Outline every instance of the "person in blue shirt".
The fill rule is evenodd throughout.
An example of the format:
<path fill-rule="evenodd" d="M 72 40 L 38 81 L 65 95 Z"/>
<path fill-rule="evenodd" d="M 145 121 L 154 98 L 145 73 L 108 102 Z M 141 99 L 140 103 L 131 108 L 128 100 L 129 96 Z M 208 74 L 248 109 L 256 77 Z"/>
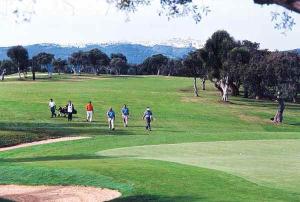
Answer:
<path fill-rule="evenodd" d="M 126 105 L 125 103 L 123 107 L 121 110 L 122 116 L 124 127 L 128 127 L 128 121 L 129 113 L 129 109 Z"/>
<path fill-rule="evenodd" d="M 115 130 L 114 125 L 115 116 L 115 112 L 113 110 L 111 106 L 107 112 L 107 116 L 109 125 L 109 129 L 111 130 Z"/>
<path fill-rule="evenodd" d="M 148 106 L 145 112 L 144 111 L 143 119 L 146 120 L 146 130 L 152 131 L 151 130 L 151 121 L 153 120 L 153 116 L 152 112 Z"/>

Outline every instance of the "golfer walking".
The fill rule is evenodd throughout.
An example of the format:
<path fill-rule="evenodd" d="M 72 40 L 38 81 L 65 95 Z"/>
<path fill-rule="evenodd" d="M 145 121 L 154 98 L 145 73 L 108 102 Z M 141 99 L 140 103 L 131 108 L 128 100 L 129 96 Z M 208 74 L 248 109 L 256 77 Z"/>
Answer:
<path fill-rule="evenodd" d="M 68 120 L 68 121 L 72 121 L 72 117 L 74 110 L 74 106 L 70 100 L 67 105 Z"/>
<path fill-rule="evenodd" d="M 282 123 L 283 119 L 283 114 L 285 107 L 285 103 L 283 98 L 282 97 L 282 93 L 278 92 L 277 99 L 276 101 L 278 102 L 278 109 L 273 121 L 275 123 Z"/>
<path fill-rule="evenodd" d="M 51 118 L 56 117 L 57 116 L 55 112 L 56 108 L 55 102 L 54 102 L 52 98 L 51 97 L 49 104 L 49 106 L 51 114 Z"/>
<path fill-rule="evenodd" d="M 146 122 L 146 130 L 152 131 L 151 130 L 151 121 L 153 120 L 153 116 L 152 112 L 148 106 L 146 110 L 144 113 L 143 118 Z"/>
<path fill-rule="evenodd" d="M 126 105 L 125 103 L 123 107 L 121 110 L 122 116 L 124 127 L 128 127 L 128 121 L 129 113 L 129 109 Z"/>
<path fill-rule="evenodd" d="M 115 112 L 113 110 L 111 106 L 107 112 L 107 115 L 109 127 L 110 130 L 115 130 L 114 125 L 115 116 Z"/>
<path fill-rule="evenodd" d="M 94 111 L 93 106 L 91 101 L 89 101 L 89 102 L 86 106 L 87 116 L 86 121 L 88 122 L 92 122 L 93 114 Z"/>

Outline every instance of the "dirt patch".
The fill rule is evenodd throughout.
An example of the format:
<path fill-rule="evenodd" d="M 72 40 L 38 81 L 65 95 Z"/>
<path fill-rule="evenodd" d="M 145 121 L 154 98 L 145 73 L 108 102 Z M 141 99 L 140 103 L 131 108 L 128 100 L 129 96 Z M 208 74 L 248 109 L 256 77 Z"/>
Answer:
<path fill-rule="evenodd" d="M 67 186 L 31 186 L 9 185 L 0 185 L 0 198 L 6 199 L 19 202 L 25 202 L 29 201 L 40 202 L 45 201 L 50 202 L 82 202 L 86 201 L 91 202 L 98 202 L 109 201 L 117 198 L 121 196 L 121 193 L 115 190 L 106 189 L 91 187 Z"/>
<path fill-rule="evenodd" d="M 57 142 L 68 141 L 84 139 L 89 138 L 91 137 L 63 137 L 61 138 L 51 139 L 39 141 L 30 143 L 26 143 L 14 146 L 8 147 L 0 148 L 0 152 L 5 151 L 11 150 L 19 148 L 28 147 L 36 145 L 48 144 Z"/>

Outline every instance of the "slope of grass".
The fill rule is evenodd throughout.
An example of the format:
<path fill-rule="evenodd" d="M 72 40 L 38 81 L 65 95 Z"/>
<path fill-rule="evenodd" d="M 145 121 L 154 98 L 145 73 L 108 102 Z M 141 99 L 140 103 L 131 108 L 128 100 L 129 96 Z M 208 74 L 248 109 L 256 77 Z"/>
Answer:
<path fill-rule="evenodd" d="M 235 175 L 239 176 L 261 185 L 280 188 L 300 193 L 300 144 L 300 140 L 273 140 L 261 141 L 229 141 L 185 143 L 177 144 L 169 144 L 145 146 L 128 147 L 101 151 L 97 153 L 100 157 L 123 158 L 130 158 L 153 159 L 174 162 L 223 171 Z"/>
<path fill-rule="evenodd" d="M 19 81 L 12 78 L 7 81 L 0 83 L 0 126 L 1 134 L 8 136 L 24 135 L 29 134 L 35 135 L 44 134 L 50 136 L 81 135 L 93 137 L 89 139 L 29 147 L 0 153 L 0 183 L 43 184 L 76 184 L 98 186 L 104 186 L 121 190 L 124 197 L 116 201 L 221 201 L 295 201 L 300 200 L 299 192 L 291 188 L 284 188 L 270 184 L 267 187 L 255 184 L 237 176 L 226 173 L 228 170 L 219 171 L 202 168 L 192 165 L 183 165 L 170 162 L 96 156 L 96 152 L 123 147 L 185 143 L 198 142 L 249 140 L 276 140 L 280 144 L 288 139 L 299 139 L 300 127 L 299 106 L 294 104 L 288 104 L 285 116 L 285 124 L 278 126 L 271 124 L 269 119 L 275 113 L 276 103 L 264 101 L 256 101 L 239 98 L 231 98 L 231 102 L 227 104 L 219 102 L 218 92 L 210 84 L 207 91 L 200 93 L 200 98 L 194 98 L 191 91 L 192 81 L 187 78 L 161 77 L 107 77 L 56 75 L 52 80 L 42 79 L 35 81 Z M 57 105 L 64 105 L 68 100 L 72 100 L 78 112 L 71 124 L 64 118 L 57 118 L 51 119 L 47 103 L 50 98 L 54 99 Z M 143 121 L 141 117 L 144 110 L 148 105 L 152 108 L 155 119 L 151 133 L 145 131 Z M 116 130 L 112 132 L 108 130 L 105 116 L 105 112 L 111 105 L 117 113 Z M 85 123 L 85 105 L 91 99 L 95 107 L 95 123 Z M 129 107 L 131 114 L 128 128 L 122 128 L 120 112 L 121 106 L 126 103 Z M 215 146 L 215 150 L 222 159 L 221 146 Z M 177 152 L 185 153 L 189 148 L 183 148 Z M 296 165 L 290 171 L 300 168 Z M 257 156 L 265 154 L 258 151 Z M 161 154 L 166 148 L 162 146 Z M 275 152 L 270 150 L 270 154 Z"/>

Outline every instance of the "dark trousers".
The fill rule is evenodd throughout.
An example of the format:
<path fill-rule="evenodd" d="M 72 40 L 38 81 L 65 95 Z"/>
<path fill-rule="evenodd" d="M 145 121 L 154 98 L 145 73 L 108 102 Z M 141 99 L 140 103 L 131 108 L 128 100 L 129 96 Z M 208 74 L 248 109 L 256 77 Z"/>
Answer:
<path fill-rule="evenodd" d="M 72 121 L 72 113 L 68 113 L 68 121 Z"/>
<path fill-rule="evenodd" d="M 56 117 L 55 108 L 56 107 L 51 107 L 50 112 L 51 110 L 51 118 Z"/>
<path fill-rule="evenodd" d="M 146 128 L 147 130 L 151 130 L 151 118 L 150 117 L 146 117 Z"/>

